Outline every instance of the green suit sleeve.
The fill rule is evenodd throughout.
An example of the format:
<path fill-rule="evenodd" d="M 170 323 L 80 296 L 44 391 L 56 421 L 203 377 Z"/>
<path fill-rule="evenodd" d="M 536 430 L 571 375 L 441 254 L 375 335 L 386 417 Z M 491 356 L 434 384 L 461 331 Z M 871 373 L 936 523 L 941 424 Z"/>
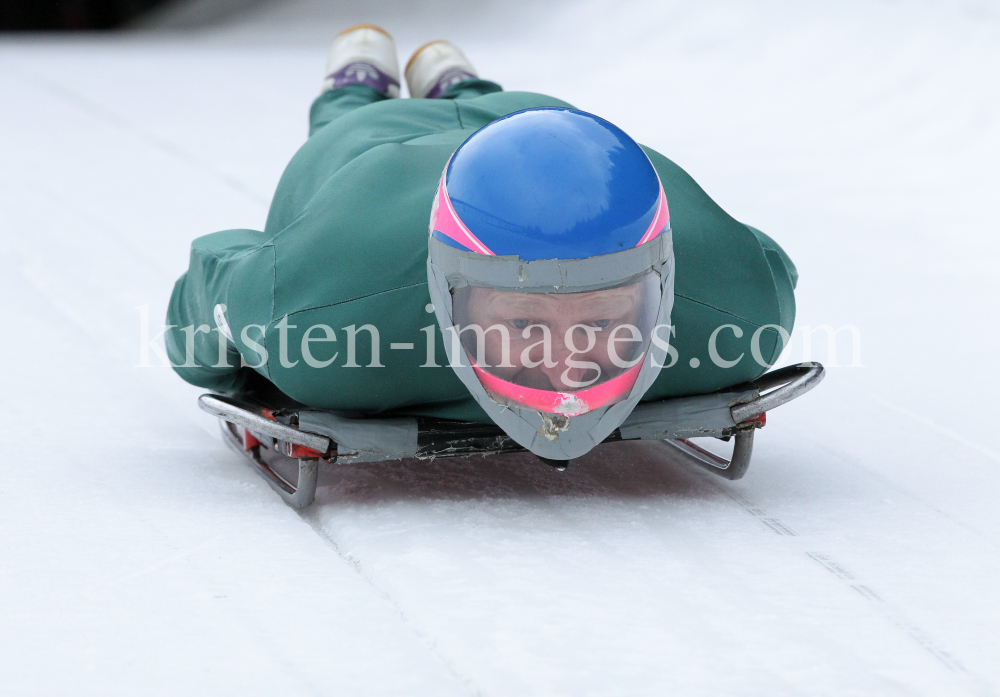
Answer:
<path fill-rule="evenodd" d="M 746 225 L 758 240 L 762 248 L 771 273 L 774 284 L 779 317 L 777 323 L 790 335 L 794 327 L 795 311 L 794 290 L 797 286 L 798 274 L 796 267 L 785 251 L 771 238 L 766 234 L 752 226 Z M 769 360 L 773 362 L 777 359 L 784 345 L 783 340 L 775 349 Z"/>
<path fill-rule="evenodd" d="M 674 330 L 670 343 L 675 352 L 643 399 L 650 400 L 706 393 L 754 379 L 779 357 L 784 344 L 783 333 L 790 333 L 794 324 L 796 268 L 787 255 L 769 236 L 738 221 L 721 209 L 687 173 L 662 155 L 647 149 L 648 156 L 659 174 L 669 205 L 676 263 L 675 296 L 671 320 Z"/>
<path fill-rule="evenodd" d="M 266 353 L 264 361 L 245 345 L 240 335 L 245 325 L 254 323 L 244 309 L 236 322 L 228 309 L 230 298 L 239 298 L 238 305 L 242 308 L 249 306 L 251 315 L 263 316 L 264 325 L 269 319 L 269 301 L 245 303 L 247 295 L 253 301 L 254 288 L 263 288 L 269 297 L 273 281 L 273 265 L 268 273 L 267 261 L 274 258 L 263 232 L 239 229 L 223 231 L 200 237 L 193 242 L 188 270 L 175 285 L 168 308 L 167 325 L 172 327 L 165 333 L 167 354 L 175 371 L 187 382 L 220 392 L 233 392 L 241 390 L 252 376 L 253 370 L 244 366 L 262 364 L 258 371 L 266 375 Z M 217 305 L 227 306 L 225 314 L 235 341 L 227 339 L 216 325 L 214 312 Z M 245 362 L 241 360 L 241 350 L 248 354 Z"/>
<path fill-rule="evenodd" d="M 771 237 L 759 230 L 749 225 L 745 225 L 757 238 L 766 254 L 773 273 L 782 273 L 786 274 L 790 282 L 792 291 L 797 287 L 798 276 L 797 268 L 784 250 Z"/>

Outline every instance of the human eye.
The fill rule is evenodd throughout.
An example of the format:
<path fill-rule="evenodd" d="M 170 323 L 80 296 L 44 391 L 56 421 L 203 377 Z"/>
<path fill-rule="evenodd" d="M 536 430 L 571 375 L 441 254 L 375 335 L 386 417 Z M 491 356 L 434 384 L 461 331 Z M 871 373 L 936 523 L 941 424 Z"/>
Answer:
<path fill-rule="evenodd" d="M 611 325 L 613 320 L 609 319 L 602 319 L 593 321 L 593 325 L 601 329 L 605 329 Z"/>
<path fill-rule="evenodd" d="M 530 324 L 530 320 L 524 319 L 513 319 L 508 322 L 516 329 L 521 330 L 525 328 Z"/>

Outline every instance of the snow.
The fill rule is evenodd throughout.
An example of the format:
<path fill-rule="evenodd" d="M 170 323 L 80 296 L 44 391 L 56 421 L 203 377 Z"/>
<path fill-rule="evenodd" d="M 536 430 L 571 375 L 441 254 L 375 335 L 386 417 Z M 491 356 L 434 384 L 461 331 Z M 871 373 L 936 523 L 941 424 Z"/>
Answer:
<path fill-rule="evenodd" d="M 123 34 L 0 39 L 0 195 L 2 356 L 4 471 L 0 494 L 0 687 L 5 695 L 318 695 L 989 695 L 999 687 L 1000 458 L 994 414 L 1000 251 L 995 197 L 1000 177 L 1000 5 L 986 1 L 796 3 L 785 0 L 380 3 L 301 1 L 188 3 Z M 422 42 L 443 36 L 460 43 L 483 74 L 511 88 L 548 92 L 606 117 L 685 167 L 726 210 L 778 239 L 799 266 L 798 325 L 859 328 L 860 358 L 844 332 L 827 379 L 815 392 L 768 415 L 748 477 L 733 484 L 684 468 L 656 443 L 606 445 L 559 474 L 527 456 L 343 466 L 324 473 L 316 505 L 301 515 L 291 510 L 221 442 L 215 422 L 195 407 L 197 391 L 161 367 L 141 367 L 140 319 L 158 324 L 193 237 L 218 229 L 261 226 L 282 166 L 305 138 L 307 106 L 320 85 L 327 41 L 340 28 L 367 19 L 395 34 L 403 60 Z M 785 362 L 803 359 L 802 334 L 795 335 Z M 811 357 L 832 364 L 818 334 Z"/>

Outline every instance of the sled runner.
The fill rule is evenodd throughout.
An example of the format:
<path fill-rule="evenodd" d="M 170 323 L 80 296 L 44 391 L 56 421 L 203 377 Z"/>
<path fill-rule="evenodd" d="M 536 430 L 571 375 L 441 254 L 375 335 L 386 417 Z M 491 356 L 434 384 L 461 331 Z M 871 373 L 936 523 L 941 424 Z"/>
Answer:
<path fill-rule="evenodd" d="M 416 417 L 365 418 L 332 411 L 316 410 L 290 401 L 284 396 L 250 394 L 235 396 L 204 394 L 199 399 L 200 409 L 220 418 L 226 442 L 243 455 L 289 505 L 300 510 L 314 501 L 320 463 L 359 463 L 412 458 L 424 459 L 527 451 L 494 425 Z M 751 382 L 714 393 L 638 404 L 628 418 L 604 442 L 635 440 L 662 440 L 683 460 L 731 480 L 741 479 L 750 464 L 755 430 L 766 425 L 766 412 L 807 393 L 824 378 L 824 367 L 812 361 L 783 368 L 765 374 Z M 696 437 L 712 437 L 724 440 L 736 439 L 730 461 L 715 455 L 689 441 Z M 562 471 L 569 462 L 539 458 Z"/>

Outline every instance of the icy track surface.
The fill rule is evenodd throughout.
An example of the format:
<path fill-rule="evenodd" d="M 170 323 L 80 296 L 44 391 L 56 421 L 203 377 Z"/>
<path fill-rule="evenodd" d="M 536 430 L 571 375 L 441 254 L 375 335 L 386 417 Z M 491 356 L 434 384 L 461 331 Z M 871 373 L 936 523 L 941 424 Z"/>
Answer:
<path fill-rule="evenodd" d="M 374 6 L 316 1 L 259 5 L 193 30 L 203 6 L 180 8 L 139 31 L 99 37 L 0 39 L 0 285 L 3 476 L 0 487 L 0 692 L 5 695 L 769 695 L 991 695 L 1000 687 L 1000 449 L 996 424 L 1000 225 L 996 202 L 1000 156 L 1000 7 L 986 2 L 755 2 L 389 3 Z M 165 368 L 139 368 L 141 306 L 158 326 L 193 237 L 219 229 L 261 226 L 282 167 L 304 139 L 307 109 L 320 84 L 328 38 L 351 22 L 377 21 L 396 34 L 403 61 L 419 43 L 444 36 L 462 45 L 482 73 L 507 87 L 551 93 L 606 117 L 684 166 L 728 212 L 778 238 L 800 267 L 798 326 L 855 325 L 863 337 L 858 368 L 845 332 L 835 357 L 814 349 L 813 358 L 838 364 L 814 393 L 769 415 L 747 478 L 734 484 L 683 467 L 655 444 L 602 447 L 561 475 L 528 457 L 344 466 L 325 473 L 316 506 L 301 516 L 287 508 L 220 440 L 215 422 L 195 408 L 197 393 Z"/>

